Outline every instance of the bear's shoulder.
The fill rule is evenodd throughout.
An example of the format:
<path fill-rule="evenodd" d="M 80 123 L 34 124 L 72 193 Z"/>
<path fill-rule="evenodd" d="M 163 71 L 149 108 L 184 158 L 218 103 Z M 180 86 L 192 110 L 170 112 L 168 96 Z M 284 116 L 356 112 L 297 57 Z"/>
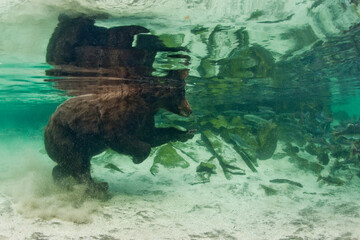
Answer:
<path fill-rule="evenodd" d="M 108 124 L 112 122 L 118 123 L 119 125 L 126 124 L 125 122 L 129 120 L 135 121 L 136 119 L 143 118 L 143 116 L 148 115 L 151 111 L 148 103 L 142 98 L 138 96 L 118 96 L 115 94 L 110 94 L 99 97 L 99 111 L 101 120 L 104 124 Z"/>
<path fill-rule="evenodd" d="M 95 134 L 100 133 L 100 124 L 99 103 L 95 95 L 92 95 L 87 95 L 81 96 L 69 99 L 59 106 L 56 111 L 52 117 L 53 121 L 57 123 L 70 129 L 77 134 L 81 135 L 88 134 Z"/>

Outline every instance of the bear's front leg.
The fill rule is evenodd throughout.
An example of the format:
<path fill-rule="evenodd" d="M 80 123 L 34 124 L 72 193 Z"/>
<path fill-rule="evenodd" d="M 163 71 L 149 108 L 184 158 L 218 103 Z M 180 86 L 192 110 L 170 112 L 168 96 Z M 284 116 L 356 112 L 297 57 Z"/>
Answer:
<path fill-rule="evenodd" d="M 159 146 L 166 143 L 170 141 L 180 141 L 184 142 L 194 137 L 194 133 L 197 131 L 195 130 L 182 131 L 172 127 L 168 128 L 155 128 L 153 132 L 152 136 L 148 136 L 151 138 L 151 146 L 154 147 Z"/>
<path fill-rule="evenodd" d="M 151 148 L 150 144 L 132 137 L 128 136 L 129 137 L 123 137 L 119 139 L 114 140 L 109 143 L 109 147 L 113 150 L 121 154 L 124 154 L 132 156 L 134 164 L 138 164 L 142 162 L 149 156 L 151 149 Z"/>

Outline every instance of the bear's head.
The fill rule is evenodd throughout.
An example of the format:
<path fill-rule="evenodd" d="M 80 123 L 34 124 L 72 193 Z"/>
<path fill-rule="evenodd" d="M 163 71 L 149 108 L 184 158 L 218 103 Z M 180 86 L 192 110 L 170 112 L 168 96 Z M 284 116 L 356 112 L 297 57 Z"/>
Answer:
<path fill-rule="evenodd" d="M 188 117 L 192 113 L 192 109 L 190 105 L 185 96 L 185 79 L 188 75 L 188 69 L 182 69 L 180 70 L 173 70 L 169 72 L 165 79 L 159 79 L 157 84 L 149 84 L 153 86 L 147 88 L 142 89 L 148 89 L 148 91 L 143 91 L 144 96 L 148 99 L 149 102 L 153 102 L 156 110 L 162 108 L 166 110 L 182 116 Z"/>
<path fill-rule="evenodd" d="M 187 117 L 192 113 L 192 109 L 190 105 L 185 96 L 185 89 L 183 88 L 181 89 L 171 89 L 170 91 L 170 95 L 161 100 L 161 104 L 159 107 L 179 115 Z"/>

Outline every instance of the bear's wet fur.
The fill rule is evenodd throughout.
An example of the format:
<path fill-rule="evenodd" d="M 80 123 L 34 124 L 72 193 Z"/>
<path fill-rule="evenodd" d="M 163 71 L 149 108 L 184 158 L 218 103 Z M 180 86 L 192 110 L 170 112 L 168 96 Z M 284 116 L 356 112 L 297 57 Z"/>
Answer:
<path fill-rule="evenodd" d="M 114 91 L 98 94 L 87 94 L 69 99 L 59 106 L 51 117 L 45 130 L 44 138 L 46 150 L 51 159 L 58 164 L 53 171 L 54 180 L 58 181 L 67 176 L 72 176 L 77 182 L 95 185 L 90 173 L 90 164 L 91 158 L 109 148 L 119 153 L 131 156 L 134 163 L 138 164 L 145 160 L 151 151 L 151 147 L 158 146 L 167 142 L 179 140 L 185 141 L 194 135 L 191 131 L 186 132 L 173 128 L 155 128 L 154 114 L 161 108 L 182 116 L 189 116 L 192 111 L 190 106 L 185 97 L 185 82 L 173 80 L 170 84 L 148 82 L 140 85 L 127 94 L 120 91 Z M 102 184 L 101 187 L 105 189 L 107 185 Z"/>

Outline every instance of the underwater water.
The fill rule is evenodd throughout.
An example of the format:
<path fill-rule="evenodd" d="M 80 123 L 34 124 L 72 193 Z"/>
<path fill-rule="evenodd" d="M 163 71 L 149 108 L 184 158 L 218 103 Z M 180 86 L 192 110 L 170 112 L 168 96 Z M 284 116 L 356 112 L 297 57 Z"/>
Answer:
<path fill-rule="evenodd" d="M 347 240 L 360 239 L 360 78 L 360 9 L 358 0 L 224 0 L 175 0 L 101 0 L 48 1 L 44 0 L 1 0 L 0 6 L 0 239 L 276 239 L 339 239 Z M 156 127 L 175 126 L 180 129 L 196 129 L 194 136 L 186 141 L 169 141 L 153 148 L 145 161 L 135 165 L 130 156 L 107 150 L 93 157 L 91 161 L 91 174 L 95 181 L 105 181 L 110 185 L 106 196 L 89 196 L 86 184 L 77 184 L 66 190 L 53 182 L 52 170 L 56 164 L 48 155 L 44 145 L 44 130 L 57 107 L 68 99 L 95 92 L 116 91 L 122 86 L 115 77 L 86 76 L 71 78 L 71 69 L 61 68 L 56 76 L 57 65 L 47 60 L 49 42 L 59 21 L 59 14 L 95 18 L 95 26 L 110 29 L 114 27 L 136 25 L 148 29 L 149 33 L 137 35 L 130 45 L 147 53 L 140 60 L 153 78 L 161 81 L 169 72 L 187 68 L 190 74 L 185 80 L 186 98 L 191 105 L 192 113 L 189 117 L 183 117 L 162 109 L 155 116 Z M 153 53 L 154 61 L 144 61 Z M 128 67 L 126 60 L 120 65 Z"/>

